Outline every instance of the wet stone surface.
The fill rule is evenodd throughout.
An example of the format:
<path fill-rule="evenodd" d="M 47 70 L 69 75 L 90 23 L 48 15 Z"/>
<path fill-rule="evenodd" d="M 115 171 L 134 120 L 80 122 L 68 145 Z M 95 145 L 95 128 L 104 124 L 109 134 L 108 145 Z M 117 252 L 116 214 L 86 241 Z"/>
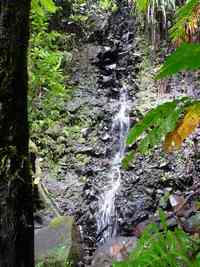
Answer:
<path fill-rule="evenodd" d="M 138 26 L 134 16 L 130 14 L 130 8 L 126 5 L 126 1 L 121 1 L 118 12 L 110 15 L 100 12 L 92 16 L 94 24 L 93 32 L 88 33 L 88 41 L 74 50 L 73 63 L 73 76 L 72 83 L 76 84 L 71 100 L 65 104 L 66 118 L 63 128 L 54 133 L 46 133 L 54 136 L 58 146 L 64 146 L 58 162 L 58 180 L 50 180 L 47 174 L 45 178 L 47 187 L 54 196 L 58 205 L 63 213 L 69 215 L 74 215 L 77 223 L 82 228 L 82 241 L 84 250 L 83 265 L 88 266 L 91 262 L 93 253 L 100 237 L 97 232 L 96 215 L 98 208 L 98 201 L 104 187 L 108 180 L 108 172 L 111 166 L 111 161 L 117 149 L 115 143 L 118 129 L 115 130 L 116 136 L 111 133 L 112 121 L 119 108 L 119 94 L 121 86 L 126 83 L 128 91 L 128 100 L 131 108 L 130 119 L 132 125 L 139 119 L 144 112 L 144 105 L 148 110 L 147 102 L 162 101 L 170 95 L 164 93 L 159 101 L 157 94 L 157 87 L 152 80 L 152 73 L 147 71 L 145 75 L 142 71 L 142 64 L 146 56 L 142 38 L 137 32 Z M 170 203 L 166 200 L 161 201 L 169 192 L 184 191 L 186 195 L 193 185 L 199 178 L 199 164 L 196 163 L 199 156 L 192 148 L 192 140 L 182 148 L 182 152 L 171 155 L 165 154 L 159 148 L 149 156 L 143 157 L 137 157 L 130 169 L 121 171 L 122 181 L 115 200 L 118 224 L 118 236 L 133 236 L 136 227 L 139 223 L 147 221 L 155 212 L 158 206 L 166 210 L 171 208 Z M 177 81 L 169 81 L 170 91 L 179 95 L 182 88 L 176 86 L 182 77 Z M 170 222 L 172 226 L 177 224 L 171 217 Z"/>

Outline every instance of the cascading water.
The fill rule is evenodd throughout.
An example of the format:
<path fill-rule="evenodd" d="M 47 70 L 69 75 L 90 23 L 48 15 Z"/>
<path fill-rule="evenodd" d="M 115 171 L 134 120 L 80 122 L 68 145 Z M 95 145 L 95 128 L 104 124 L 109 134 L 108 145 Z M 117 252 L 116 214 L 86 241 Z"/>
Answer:
<path fill-rule="evenodd" d="M 112 144 L 117 146 L 116 152 L 112 160 L 110 169 L 107 176 L 108 182 L 104 190 L 104 194 L 100 195 L 98 205 L 99 203 L 99 211 L 97 215 L 97 230 L 101 238 L 100 243 L 102 243 L 116 235 L 117 231 L 117 212 L 115 208 L 115 198 L 118 191 L 120 187 L 121 181 L 121 163 L 124 156 L 125 150 L 125 142 L 126 138 L 129 128 L 130 123 L 129 120 L 129 116 L 128 112 L 129 112 L 127 92 L 127 88 L 124 84 L 120 91 L 119 106 L 119 111 L 114 118 L 112 126 L 112 133 L 114 136 L 116 130 L 118 131 L 117 135 L 116 144 Z"/>

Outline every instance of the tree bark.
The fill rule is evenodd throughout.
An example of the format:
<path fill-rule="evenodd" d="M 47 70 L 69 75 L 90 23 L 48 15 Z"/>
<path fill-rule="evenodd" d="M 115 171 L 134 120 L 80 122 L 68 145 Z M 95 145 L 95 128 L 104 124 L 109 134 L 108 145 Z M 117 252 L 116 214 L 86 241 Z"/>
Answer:
<path fill-rule="evenodd" d="M 32 179 L 29 172 L 28 151 L 28 136 L 27 103 L 27 90 L 28 86 L 27 69 L 27 51 L 29 35 L 29 20 L 30 4 L 31 0 L 0 0 L 0 267 L 34 267 L 34 243 L 33 212 L 32 189 Z"/>

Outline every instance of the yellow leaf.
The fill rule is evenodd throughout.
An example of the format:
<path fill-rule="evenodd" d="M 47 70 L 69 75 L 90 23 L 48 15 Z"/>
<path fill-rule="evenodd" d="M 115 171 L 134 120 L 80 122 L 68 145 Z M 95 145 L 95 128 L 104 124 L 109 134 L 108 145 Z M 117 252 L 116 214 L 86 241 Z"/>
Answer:
<path fill-rule="evenodd" d="M 168 152 L 179 149 L 180 148 L 183 141 L 197 128 L 200 123 L 200 106 L 198 105 L 194 105 L 189 108 L 188 109 L 183 119 L 178 122 L 177 126 L 173 132 L 168 133 L 165 139 L 164 146 L 164 150 Z"/>
<path fill-rule="evenodd" d="M 194 130 L 195 130 L 199 123 L 199 119 L 200 119 L 198 114 L 193 112 L 194 111 L 189 111 L 185 116 L 177 130 L 177 132 L 180 136 L 183 142 Z"/>
<path fill-rule="evenodd" d="M 177 150 L 181 147 L 182 141 L 181 137 L 180 137 L 176 131 L 175 129 L 174 131 L 168 134 L 167 135 L 165 139 L 164 146 L 164 150 L 168 152 L 173 152 L 171 151 Z"/>

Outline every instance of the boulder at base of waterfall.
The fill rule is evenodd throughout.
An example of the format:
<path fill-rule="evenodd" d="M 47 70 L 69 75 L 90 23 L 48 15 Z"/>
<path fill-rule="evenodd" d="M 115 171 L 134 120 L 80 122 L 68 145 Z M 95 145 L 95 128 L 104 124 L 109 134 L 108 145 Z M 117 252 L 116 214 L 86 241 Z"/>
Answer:
<path fill-rule="evenodd" d="M 70 254 L 71 256 L 71 251 L 73 247 L 73 234 L 75 225 L 73 217 L 67 216 L 60 216 L 53 219 L 47 227 L 35 231 L 35 255 L 36 267 L 63 267 L 72 266 L 74 266 L 69 264 L 69 263 L 78 259 L 71 259 Z"/>
<path fill-rule="evenodd" d="M 112 267 L 113 260 L 114 261 L 121 261 L 127 258 L 129 253 L 135 249 L 137 244 L 137 238 L 135 237 L 125 237 L 121 236 L 119 237 L 113 238 L 108 241 L 97 249 L 95 253 L 93 258 L 91 267 Z"/>

